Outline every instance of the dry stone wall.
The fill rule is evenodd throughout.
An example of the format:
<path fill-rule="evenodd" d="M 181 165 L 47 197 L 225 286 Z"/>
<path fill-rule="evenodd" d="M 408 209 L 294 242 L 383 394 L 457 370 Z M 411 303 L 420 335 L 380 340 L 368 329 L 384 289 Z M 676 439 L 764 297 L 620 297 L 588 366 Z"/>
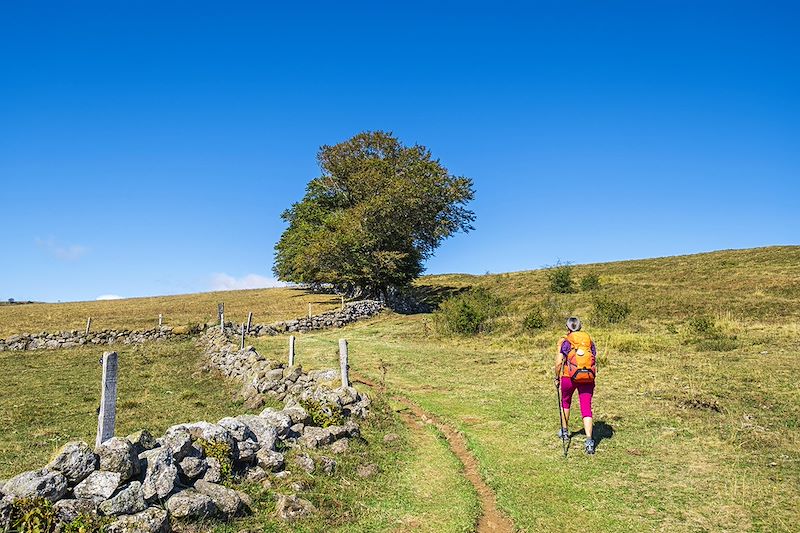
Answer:
<path fill-rule="evenodd" d="M 16 351 L 70 348 L 85 345 L 100 345 L 137 344 L 168 339 L 180 335 L 198 333 L 214 327 L 218 328 L 218 324 L 209 324 L 193 327 L 164 327 L 138 331 L 124 330 L 104 330 L 86 333 L 78 330 L 51 333 L 43 332 L 34 334 L 26 333 L 11 336 L 5 339 L 0 339 L 0 351 Z M 341 309 L 324 313 L 310 317 L 298 318 L 293 320 L 276 322 L 271 324 L 252 324 L 248 335 L 255 336 L 277 335 L 289 332 L 304 332 L 342 326 L 379 314 L 384 308 L 382 302 L 369 300 L 348 303 Z M 238 334 L 240 325 L 230 322 L 226 322 L 226 333 Z"/>
<path fill-rule="evenodd" d="M 172 426 L 157 440 L 146 429 L 124 438 L 115 436 L 94 449 L 84 442 L 68 442 L 44 468 L 19 474 L 8 481 L 0 481 L 0 531 L 5 531 L 16 502 L 23 498 L 42 498 L 53 502 L 58 522 L 65 524 L 87 515 L 107 516 L 110 523 L 107 532 L 169 532 L 173 520 L 220 518 L 225 520 L 250 512 L 248 495 L 222 484 L 227 480 L 263 481 L 287 476 L 292 468 L 331 475 L 336 469 L 335 454 L 348 452 L 347 440 L 360 437 L 359 421 L 367 416 L 371 399 L 352 387 L 336 387 L 338 370 L 306 372 L 299 366 L 292 367 L 266 358 L 251 347 L 240 350 L 227 333 L 218 327 L 209 329 L 197 339 L 210 366 L 243 383 L 243 394 L 250 399 L 268 394 L 284 402 L 283 409 L 266 408 L 259 415 L 247 414 L 224 418 L 216 422 L 200 421 Z M 312 505 L 296 495 L 278 495 L 278 516 L 289 518 L 314 511 Z M 320 417 L 337 424 L 319 424 Z M 319 449 L 316 460 L 307 451 Z"/>

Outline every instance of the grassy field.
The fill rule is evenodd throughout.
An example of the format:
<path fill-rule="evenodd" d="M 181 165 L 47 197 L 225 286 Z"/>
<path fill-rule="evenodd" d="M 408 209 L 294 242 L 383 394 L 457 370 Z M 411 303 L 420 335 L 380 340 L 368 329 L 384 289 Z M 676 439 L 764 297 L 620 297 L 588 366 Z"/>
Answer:
<path fill-rule="evenodd" d="M 312 304 L 312 313 L 316 314 L 340 307 L 340 299 L 336 296 L 309 293 L 301 289 L 287 288 L 263 289 L 199 293 L 195 294 L 115 300 L 45 304 L 0 305 L 0 338 L 6 338 L 11 334 L 79 330 L 85 329 L 87 317 L 92 317 L 92 329 L 123 329 L 138 330 L 156 327 L 158 323 L 158 315 L 162 313 L 165 326 L 175 326 L 212 322 L 217 320 L 217 303 L 224 303 L 226 320 L 237 322 L 245 321 L 249 312 L 254 312 L 253 323 L 265 323 L 305 316 L 308 311 L 308 304 Z"/>
<path fill-rule="evenodd" d="M 554 296 L 548 293 L 544 272 L 479 277 L 453 276 L 435 278 L 434 283 L 455 287 L 471 283 L 484 286 L 505 299 L 509 311 L 496 321 L 493 333 L 466 339 L 442 337 L 434 332 L 429 315 L 389 316 L 341 330 L 303 335 L 298 339 L 298 358 L 311 365 L 334 364 L 337 338 L 349 339 L 353 369 L 379 382 L 385 374 L 389 389 L 406 395 L 464 432 L 502 506 L 522 531 L 579 530 L 575 518 L 599 531 L 793 531 L 799 518 L 800 409 L 794 398 L 800 364 L 790 339 L 800 338 L 797 318 L 800 302 L 793 297 L 800 275 L 800 248 L 773 249 L 747 251 L 579 267 L 575 273 L 599 272 L 604 287 L 598 291 Z M 550 376 L 554 344 L 562 329 L 557 324 L 535 332 L 523 331 L 520 318 L 535 305 L 552 306 L 565 316 L 575 311 L 585 315 L 600 348 L 601 371 L 594 405 L 599 450 L 594 458 L 582 455 L 582 436 L 575 436 L 570 457 L 564 462 L 556 435 L 558 413 Z M 631 315 L 621 324 L 592 327 L 592 302 L 599 294 L 631 303 Z M 283 351 L 285 338 L 270 338 L 257 341 L 265 353 Z M 698 316 L 712 325 L 697 332 Z"/>
<path fill-rule="evenodd" d="M 794 397 L 800 366 L 794 345 L 800 337 L 800 247 L 779 247 L 574 267 L 577 282 L 588 273 L 599 274 L 601 288 L 569 294 L 551 294 L 545 271 L 479 276 L 454 275 L 423 278 L 419 283 L 436 293 L 481 286 L 504 302 L 488 333 L 464 339 L 437 334 L 431 315 L 387 315 L 341 329 L 298 336 L 298 361 L 308 368 L 337 366 L 337 339 L 349 339 L 353 370 L 413 400 L 464 433 L 502 507 L 521 531 L 585 530 L 608 531 L 793 531 L 800 516 L 796 503 L 800 498 L 800 409 Z M 469 531 L 477 512 L 477 499 L 440 436 L 431 427 L 404 426 L 383 407 L 364 429 L 371 446 L 356 448 L 353 455 L 341 461 L 339 475 L 301 480 L 311 486 L 304 495 L 320 508 L 319 516 L 291 527 L 304 531 Z M 0 477 L 11 474 L 7 464 L 13 460 L 15 471 L 42 463 L 58 443 L 75 436 L 92 437 L 99 379 L 98 350 L 77 350 L 0 355 Z M 146 417 L 155 420 L 155 431 L 182 420 L 219 417 L 241 408 L 232 403 L 230 386 L 206 374 L 197 374 L 197 351 L 186 342 L 124 348 L 121 356 L 135 367 L 121 390 L 123 432 L 136 429 Z M 555 433 L 559 417 L 550 375 L 554 346 L 564 317 L 577 312 L 598 344 L 600 371 L 595 399 L 597 454 L 590 458 L 582 454 L 582 435 L 576 434 L 569 458 L 564 460 Z M 290 491 L 285 485 L 268 492 L 250 487 L 259 505 L 254 517 L 217 529 L 228 533 L 245 528 L 268 531 L 293 530 L 272 519 L 272 491 Z M 630 314 L 617 325 L 603 321 L 595 304 L 600 300 L 629 304 Z M 192 317 L 212 314 L 217 297 L 187 295 L 184 313 Z M 251 339 L 264 354 L 285 358 L 286 337 Z M 381 465 L 381 475 L 354 483 L 353 468 L 364 461 Z M 542 329 L 525 329 L 522 318 L 538 308 L 549 321 Z M 303 315 L 306 300 L 287 292 L 285 304 L 303 301 L 297 311 L 273 307 L 276 315 Z M 382 436 L 392 430 L 403 437 L 395 447 L 383 445 Z M 577 433 L 577 417 L 570 426 Z"/>

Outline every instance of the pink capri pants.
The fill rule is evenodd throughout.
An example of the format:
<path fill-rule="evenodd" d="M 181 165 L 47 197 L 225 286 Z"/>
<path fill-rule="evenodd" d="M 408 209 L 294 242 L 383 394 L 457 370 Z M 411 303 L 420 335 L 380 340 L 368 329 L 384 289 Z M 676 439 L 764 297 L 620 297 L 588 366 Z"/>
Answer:
<path fill-rule="evenodd" d="M 561 377 L 561 404 L 563 409 L 569 409 L 572 401 L 572 396 L 577 388 L 578 393 L 581 413 L 581 417 L 592 417 L 592 397 L 594 390 L 594 383 L 588 384 L 574 384 L 570 378 L 566 377 Z"/>

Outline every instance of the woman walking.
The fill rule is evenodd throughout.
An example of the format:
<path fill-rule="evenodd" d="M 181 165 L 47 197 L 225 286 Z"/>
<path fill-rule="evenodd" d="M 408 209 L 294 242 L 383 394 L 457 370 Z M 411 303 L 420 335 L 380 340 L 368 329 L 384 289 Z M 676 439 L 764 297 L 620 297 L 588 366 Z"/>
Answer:
<path fill-rule="evenodd" d="M 595 442 L 592 437 L 593 424 L 592 411 L 592 398 L 594 390 L 596 371 L 596 347 L 590 336 L 581 330 L 582 325 L 578 317 L 570 317 L 566 323 L 568 333 L 559 340 L 554 369 L 554 379 L 557 389 L 560 384 L 561 398 L 561 428 L 558 434 L 562 440 L 569 440 L 570 436 L 568 424 L 573 393 L 577 390 L 586 438 L 585 443 L 585 452 L 590 455 L 595 453 Z"/>

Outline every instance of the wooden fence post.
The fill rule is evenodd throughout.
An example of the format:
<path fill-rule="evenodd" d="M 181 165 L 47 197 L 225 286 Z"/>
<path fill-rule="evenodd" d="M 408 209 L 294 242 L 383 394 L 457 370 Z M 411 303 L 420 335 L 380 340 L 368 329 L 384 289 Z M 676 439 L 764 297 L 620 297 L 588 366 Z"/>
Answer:
<path fill-rule="evenodd" d="M 102 359 L 102 363 L 103 367 L 101 389 L 101 400 L 98 418 L 98 425 L 95 448 L 114 436 L 115 424 L 115 415 L 117 391 L 118 354 L 115 352 L 104 352 Z"/>
<path fill-rule="evenodd" d="M 311 303 L 309 303 L 308 306 L 308 311 L 307 316 L 308 314 L 308 319 L 311 319 L 312 315 L 311 307 Z"/>
<path fill-rule="evenodd" d="M 345 306 L 345 298 L 343 294 L 341 296 L 341 309 L 344 310 Z"/>
<path fill-rule="evenodd" d="M 245 323 L 241 323 L 241 337 L 240 350 L 244 350 L 245 340 Z"/>
<path fill-rule="evenodd" d="M 346 339 L 340 339 L 339 342 L 340 367 L 341 375 L 342 387 L 349 387 L 350 384 L 349 379 L 348 350 L 348 344 Z"/>
<path fill-rule="evenodd" d="M 220 324 L 221 330 L 225 331 L 224 330 L 224 303 L 219 303 L 218 306 L 218 317 Z"/>
<path fill-rule="evenodd" d="M 251 326 L 253 313 L 251 312 L 248 313 L 247 326 L 247 333 L 249 334 Z"/>
<path fill-rule="evenodd" d="M 293 367 L 295 363 L 295 341 L 296 339 L 294 335 L 293 335 L 289 337 L 289 367 Z"/>
<path fill-rule="evenodd" d="M 86 325 L 85 334 L 88 335 L 90 331 L 91 324 L 92 318 L 90 317 L 88 317 Z"/>
<path fill-rule="evenodd" d="M 160 312 L 158 319 L 158 325 L 159 329 L 162 328 L 163 324 L 163 316 Z"/>

